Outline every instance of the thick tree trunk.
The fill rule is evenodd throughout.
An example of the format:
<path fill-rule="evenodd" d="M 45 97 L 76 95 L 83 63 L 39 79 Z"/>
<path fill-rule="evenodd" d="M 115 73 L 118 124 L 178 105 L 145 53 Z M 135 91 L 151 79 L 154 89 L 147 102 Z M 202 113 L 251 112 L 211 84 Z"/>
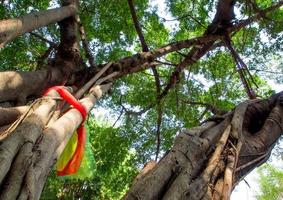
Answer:
<path fill-rule="evenodd" d="M 173 147 L 159 162 L 155 167 L 150 166 L 149 170 L 145 168 L 142 173 L 135 180 L 127 195 L 123 198 L 126 200 L 151 200 L 162 199 L 166 200 L 193 199 L 229 199 L 232 190 L 239 181 L 253 169 L 267 160 L 274 145 L 277 140 L 283 132 L 283 91 L 267 100 L 252 100 L 242 103 L 233 111 L 220 118 L 215 118 L 211 121 L 209 121 L 199 127 L 188 130 L 184 130 L 177 136 Z"/>
<path fill-rule="evenodd" d="M 49 173 L 58 157 L 62 152 L 69 139 L 82 121 L 82 117 L 79 111 L 73 108 L 69 110 L 58 119 L 59 105 L 57 92 L 54 91 L 49 93 L 49 97 L 38 100 L 30 107 L 26 113 L 4 132 L 0 132 L 0 199 L 10 200 L 17 199 L 39 199 L 40 195 Z M 95 103 L 104 93 L 110 89 L 111 84 L 99 86 L 95 86 L 90 90 L 90 94 L 85 97 L 81 100 L 82 105 L 86 108 L 87 112 L 93 107 Z"/>
<path fill-rule="evenodd" d="M 15 38 L 23 34 L 23 33 L 30 32 L 38 28 L 52 24 L 62 20 L 65 18 L 72 16 L 76 13 L 76 9 L 77 8 L 72 5 L 71 5 L 63 7 L 49 10 L 45 11 L 36 12 L 29 14 L 28 14 L 17 19 L 13 19 L 1 20 L 0 23 L 0 48 L 1 48 L 6 44 Z"/>

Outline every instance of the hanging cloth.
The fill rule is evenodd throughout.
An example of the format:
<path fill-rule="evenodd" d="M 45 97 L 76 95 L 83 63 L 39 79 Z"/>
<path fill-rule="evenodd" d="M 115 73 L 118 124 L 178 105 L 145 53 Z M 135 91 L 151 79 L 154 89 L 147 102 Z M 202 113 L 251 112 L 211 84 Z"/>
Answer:
<path fill-rule="evenodd" d="M 86 129 L 84 125 L 87 115 L 87 111 L 85 107 L 69 92 L 61 86 L 55 86 L 50 88 L 46 91 L 44 95 L 47 95 L 51 90 L 55 90 L 65 101 L 71 105 L 80 112 L 81 115 L 83 119 L 82 122 L 76 131 L 77 134 L 74 133 L 67 144 L 63 152 L 60 156 L 57 162 L 57 175 L 60 176 L 64 176 L 74 174 L 79 170 L 84 154 L 86 142 Z"/>

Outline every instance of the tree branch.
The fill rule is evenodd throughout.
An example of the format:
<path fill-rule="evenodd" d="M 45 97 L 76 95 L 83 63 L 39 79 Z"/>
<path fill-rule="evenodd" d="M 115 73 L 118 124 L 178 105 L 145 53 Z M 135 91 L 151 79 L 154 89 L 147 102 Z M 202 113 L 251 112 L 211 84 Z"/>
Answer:
<path fill-rule="evenodd" d="M 94 62 L 94 58 L 89 47 L 89 42 L 87 40 L 85 31 L 84 26 L 83 26 L 79 17 L 78 15 L 77 20 L 79 24 L 79 30 L 84 50 L 85 50 L 86 56 L 88 60 L 91 67 L 96 67 L 95 63 Z"/>
<path fill-rule="evenodd" d="M 188 13 L 184 15 L 174 19 L 171 19 L 161 18 L 165 21 L 174 21 L 186 18 L 190 17 L 188 18 L 190 18 L 202 27 L 206 29 L 207 27 L 203 24 L 196 18 L 189 13 Z"/>
<path fill-rule="evenodd" d="M 279 8 L 283 5 L 283 1 L 282 0 L 277 3 L 265 9 L 261 10 L 256 14 L 248 19 L 239 21 L 238 23 L 233 26 L 229 28 L 228 27 L 228 32 L 233 32 L 238 31 L 243 28 L 249 25 L 254 22 L 258 21 L 259 20 L 264 16 L 265 16 L 269 13 Z"/>
<path fill-rule="evenodd" d="M 4 47 L 4 45 L 11 41 L 15 38 L 25 33 L 30 32 L 36 29 L 50 24 L 55 23 L 73 15 L 77 12 L 77 10 L 74 6 L 70 5 L 68 6 L 64 6 L 60 8 L 51 9 L 49 10 L 36 12 L 25 15 L 15 19 L 0 20 L 0 48 Z"/>
<path fill-rule="evenodd" d="M 155 80 L 156 87 L 156 91 L 157 95 L 156 94 L 157 106 L 157 110 L 158 114 L 157 121 L 157 131 L 156 129 L 157 147 L 156 156 L 155 160 L 159 159 L 158 158 L 160 146 L 160 141 L 161 143 L 160 136 L 160 128 L 162 120 L 162 110 L 159 97 L 160 96 L 161 88 L 159 73 L 155 67 L 151 67 Z M 144 52 L 148 52 L 149 50 L 148 46 L 143 35 L 142 30 L 140 26 L 136 12 L 134 5 L 133 0 L 128 0 L 128 2 L 130 9 L 131 14 L 134 24 L 135 28 L 137 33 L 142 47 L 142 51 Z"/>
<path fill-rule="evenodd" d="M 57 47 L 57 44 L 54 42 L 45 38 L 39 34 L 38 34 L 34 32 L 30 32 L 30 36 L 31 35 L 38 38 L 44 42 L 48 43 L 50 46 L 54 48 Z"/>
<path fill-rule="evenodd" d="M 246 77 L 245 78 L 244 70 L 246 70 L 253 81 L 252 75 L 249 72 L 248 68 L 247 67 L 231 44 L 231 42 L 230 38 L 226 38 L 225 41 L 226 45 L 230 51 L 232 56 L 235 60 L 237 67 L 238 65 L 237 70 L 240 76 L 240 78 L 243 84 L 249 98 L 251 99 L 255 99 L 256 97 L 256 95 L 251 85 Z M 253 83 L 255 83 L 254 80 Z"/>
<path fill-rule="evenodd" d="M 213 105 L 209 103 L 200 102 L 188 100 L 181 99 L 182 102 L 190 105 L 195 105 L 202 106 L 209 110 L 210 111 L 215 115 L 221 115 L 219 116 L 226 114 L 228 111 L 220 109 Z"/>
<path fill-rule="evenodd" d="M 128 0 L 128 4 L 130 9 L 131 14 L 134 24 L 135 28 L 137 33 L 142 46 L 142 51 L 145 52 L 149 51 L 149 49 L 147 45 L 144 37 L 142 33 L 142 30 L 138 21 L 137 15 L 136 12 L 134 5 L 133 0 Z"/>

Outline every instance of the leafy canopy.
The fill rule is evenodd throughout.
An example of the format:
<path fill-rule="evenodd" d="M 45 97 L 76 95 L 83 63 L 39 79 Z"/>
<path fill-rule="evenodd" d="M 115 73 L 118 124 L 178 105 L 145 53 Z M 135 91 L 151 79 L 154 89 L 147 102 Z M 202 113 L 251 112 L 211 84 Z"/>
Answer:
<path fill-rule="evenodd" d="M 176 87 L 169 91 L 168 95 L 156 106 L 156 94 L 155 81 L 152 71 L 148 70 L 127 76 L 116 81 L 113 89 L 110 95 L 99 103 L 98 107 L 108 114 L 107 119 L 95 121 L 91 115 L 89 123 L 90 142 L 96 163 L 95 175 L 92 179 L 73 181 L 60 180 L 53 174 L 50 178 L 43 194 L 42 199 L 53 197 L 70 199 L 74 197 L 86 199 L 118 199 L 122 196 L 132 179 L 145 162 L 153 158 L 156 151 L 156 138 L 158 110 L 162 109 L 161 132 L 161 148 L 159 156 L 171 147 L 173 139 L 180 129 L 194 126 L 212 114 L 203 103 L 211 104 L 219 109 L 226 110 L 232 109 L 236 104 L 247 98 L 232 57 L 226 47 L 217 47 L 206 55 L 198 62 L 184 71 Z M 202 35 L 213 18 L 217 1 L 199 0 L 190 1 L 184 0 L 166 0 L 162 1 L 134 0 L 135 7 L 147 44 L 151 50 L 173 41 L 177 41 Z M 80 0 L 80 15 L 96 64 L 117 60 L 141 51 L 141 46 L 136 34 L 127 1 L 107 0 Z M 237 51 L 246 63 L 258 87 L 256 91 L 257 95 L 265 97 L 275 92 L 267 83 L 268 78 L 282 83 L 283 66 L 282 52 L 283 8 L 269 14 L 265 19 L 239 31 L 233 36 L 232 40 Z M 51 45 L 30 34 L 25 34 L 6 46 L 0 53 L 0 70 L 19 70 L 23 71 L 36 70 L 44 68 L 41 61 L 46 64 L 48 59 L 54 57 L 54 49 L 47 57 L 43 57 Z M 0 5 L 0 18 L 11 18 L 31 12 L 58 6 L 60 2 L 43 0 L 36 1 L 30 0 L 9 0 Z M 172 53 L 160 59 L 164 64 L 158 67 L 161 87 L 165 87 L 176 63 L 177 65 L 189 50 L 185 49 L 179 52 Z M 58 25 L 51 25 L 34 32 L 55 43 L 59 43 L 59 32 Z M 243 0 L 239 0 L 236 6 L 236 20 L 246 18 L 256 12 Z M 275 0 L 255 0 L 258 9 L 264 9 L 278 1 Z M 198 102 L 198 104 L 188 104 L 188 101 Z"/>

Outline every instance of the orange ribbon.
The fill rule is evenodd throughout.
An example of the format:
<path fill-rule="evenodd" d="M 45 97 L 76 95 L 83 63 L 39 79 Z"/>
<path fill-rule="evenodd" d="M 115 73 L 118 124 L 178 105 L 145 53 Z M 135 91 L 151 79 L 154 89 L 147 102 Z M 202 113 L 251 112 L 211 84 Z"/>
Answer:
<path fill-rule="evenodd" d="M 82 123 L 80 125 L 77 130 L 78 138 L 76 149 L 73 155 L 69 161 L 66 165 L 63 170 L 59 171 L 57 171 L 57 175 L 59 176 L 63 176 L 70 175 L 75 173 L 79 170 L 84 153 L 85 149 L 86 139 L 86 130 L 84 126 L 84 122 L 86 119 L 87 115 L 87 111 L 85 107 L 69 92 L 67 90 L 60 86 L 55 86 L 50 88 L 46 91 L 44 95 L 47 95 L 51 90 L 55 90 L 62 98 L 76 109 L 79 111 L 83 119 Z"/>

